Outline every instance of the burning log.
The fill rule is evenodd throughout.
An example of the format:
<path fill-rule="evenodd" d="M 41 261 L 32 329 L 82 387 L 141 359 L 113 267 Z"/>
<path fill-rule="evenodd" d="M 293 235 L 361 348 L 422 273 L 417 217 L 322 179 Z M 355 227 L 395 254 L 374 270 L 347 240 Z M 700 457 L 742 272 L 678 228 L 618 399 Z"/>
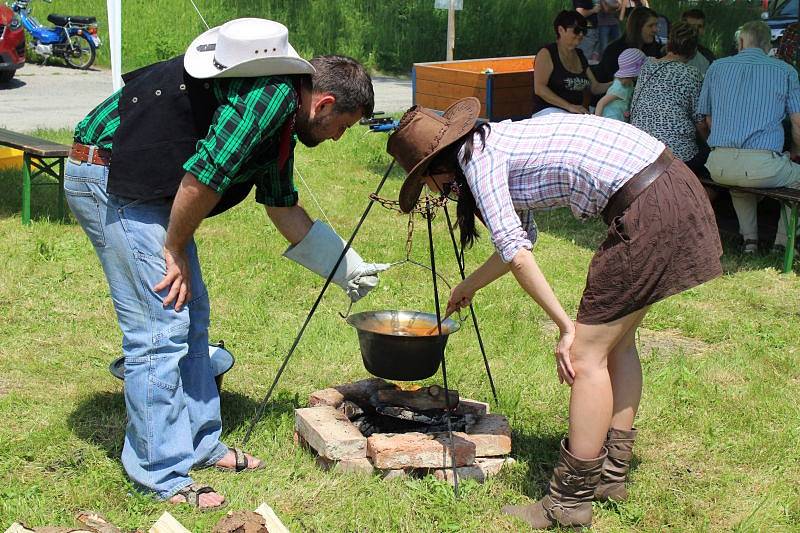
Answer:
<path fill-rule="evenodd" d="M 375 407 L 387 405 L 407 407 L 416 411 L 443 410 L 455 409 L 458 405 L 459 401 L 459 395 L 457 390 L 449 390 L 447 395 L 442 387 L 435 385 L 430 386 L 411 391 L 395 389 L 382 389 L 378 390 L 372 395 L 370 402 Z"/>

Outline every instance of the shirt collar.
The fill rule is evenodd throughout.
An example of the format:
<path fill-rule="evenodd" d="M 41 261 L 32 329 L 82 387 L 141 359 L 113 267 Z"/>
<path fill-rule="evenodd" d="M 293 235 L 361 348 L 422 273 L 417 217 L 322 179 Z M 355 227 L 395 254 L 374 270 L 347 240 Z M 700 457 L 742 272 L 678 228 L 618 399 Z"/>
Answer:
<path fill-rule="evenodd" d="M 758 48 L 746 48 L 740 51 L 739 51 L 737 55 L 739 55 L 743 54 L 748 55 L 765 56 L 767 55 L 762 49 Z"/>

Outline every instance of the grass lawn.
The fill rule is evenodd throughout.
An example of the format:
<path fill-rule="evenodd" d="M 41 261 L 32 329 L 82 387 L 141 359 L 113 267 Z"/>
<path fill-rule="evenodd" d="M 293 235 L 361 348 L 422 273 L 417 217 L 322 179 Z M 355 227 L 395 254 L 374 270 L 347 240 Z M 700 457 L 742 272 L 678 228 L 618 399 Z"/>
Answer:
<path fill-rule="evenodd" d="M 800 363 L 800 284 L 796 274 L 780 275 L 776 258 L 742 258 L 729 248 L 724 259 L 725 276 L 653 306 L 640 337 L 645 385 L 629 502 L 595 506 L 596 531 L 800 531 Z M 134 491 L 119 463 L 125 420 L 122 384 L 110 375 L 106 366 L 120 354 L 120 337 L 101 267 L 84 233 L 74 222 L 55 222 L 55 188 L 34 189 L 33 226 L 20 226 L 20 173 L 0 172 L 0 332 L 0 530 L 17 520 L 32 526 L 71 525 L 77 509 L 96 510 L 124 529 L 147 528 L 167 509 L 192 531 L 210 531 L 223 512 L 202 513 L 161 503 Z M 347 299 L 336 286 L 327 292 L 247 448 L 268 462 L 267 470 L 239 476 L 209 471 L 196 472 L 196 480 L 212 484 L 229 498 L 229 510 L 253 509 L 262 501 L 269 503 L 292 531 L 518 531 L 521 525 L 499 513 L 501 506 L 540 497 L 567 424 L 568 388 L 558 383 L 552 354 L 556 338 L 544 314 L 509 275 L 478 293 L 475 304 L 501 402 L 492 408 L 512 420 L 515 465 L 482 485 L 465 481 L 458 501 L 448 485 L 431 479 L 391 481 L 318 471 L 312 456 L 292 444 L 293 409 L 305 405 L 310 391 L 368 376 L 361 362 L 355 331 L 337 315 L 347 309 Z M 238 363 L 225 378 L 222 399 L 225 443 L 238 443 L 324 281 L 281 256 L 286 244 L 253 200 L 204 223 L 197 237 L 212 304 L 211 339 L 224 339 Z M 349 237 L 388 163 L 383 134 L 368 134 L 357 126 L 339 142 L 297 151 L 297 168 L 339 233 Z M 580 223 L 563 210 L 540 215 L 536 257 L 568 312 L 574 316 L 592 252 L 605 232 L 600 222 Z M 429 272 L 409 264 L 383 273 L 380 286 L 353 308 L 353 312 L 372 309 L 434 309 Z M 488 401 L 492 397 L 473 330 L 469 323 L 447 344 L 448 381 L 465 396 Z M 407 218 L 375 205 L 353 245 L 367 260 L 389 262 L 403 259 Z M 459 277 L 443 216 L 434 220 L 438 268 L 451 283 Z M 418 220 L 412 257 L 426 264 L 428 251 L 424 221 Z M 469 271 L 491 252 L 485 230 L 479 244 L 466 254 Z M 299 179 L 300 198 L 313 217 L 323 215 Z M 381 196 L 396 198 L 402 175 L 394 171 Z M 66 143 L 69 131 L 39 133 Z"/>

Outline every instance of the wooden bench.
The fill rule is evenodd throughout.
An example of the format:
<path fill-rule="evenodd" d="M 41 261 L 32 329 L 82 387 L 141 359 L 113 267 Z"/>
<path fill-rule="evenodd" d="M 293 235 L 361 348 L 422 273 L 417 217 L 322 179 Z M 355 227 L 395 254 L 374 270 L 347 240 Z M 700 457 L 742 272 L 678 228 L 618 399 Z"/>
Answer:
<path fill-rule="evenodd" d="M 787 188 L 783 187 L 779 188 L 759 188 L 732 186 L 721 184 L 709 179 L 700 179 L 701 183 L 706 186 L 742 192 L 773 199 L 779 201 L 781 205 L 789 208 L 790 214 L 786 222 L 787 242 L 784 259 L 783 272 L 786 273 L 792 271 L 795 248 L 796 232 L 798 225 L 798 207 L 800 204 L 800 189 Z"/>
<path fill-rule="evenodd" d="M 31 186 L 45 184 L 50 185 L 54 184 L 58 185 L 58 216 L 63 219 L 65 214 L 64 201 L 63 182 L 65 159 L 69 155 L 70 147 L 39 138 L 15 132 L 0 128 L 0 145 L 6 146 L 23 151 L 22 224 L 30 225 L 30 212 Z M 58 183 L 53 183 L 49 178 L 55 178 Z M 36 178 L 44 178 L 35 183 Z"/>

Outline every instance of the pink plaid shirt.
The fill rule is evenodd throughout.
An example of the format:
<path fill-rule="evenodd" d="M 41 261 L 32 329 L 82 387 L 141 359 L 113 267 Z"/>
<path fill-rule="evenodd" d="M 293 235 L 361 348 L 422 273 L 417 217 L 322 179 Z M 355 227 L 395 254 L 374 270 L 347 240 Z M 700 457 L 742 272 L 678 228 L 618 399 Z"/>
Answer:
<path fill-rule="evenodd" d="M 467 180 L 495 247 L 504 262 L 510 262 L 521 248 L 531 250 L 537 238 L 537 230 L 533 215 L 534 211 L 568 206 L 577 218 L 583 219 L 599 215 L 612 195 L 629 179 L 658 158 L 665 148 L 664 144 L 629 124 L 592 115 L 557 113 L 543 117 L 515 122 L 493 123 L 484 147 L 476 134 L 473 158 L 463 169 Z"/>

